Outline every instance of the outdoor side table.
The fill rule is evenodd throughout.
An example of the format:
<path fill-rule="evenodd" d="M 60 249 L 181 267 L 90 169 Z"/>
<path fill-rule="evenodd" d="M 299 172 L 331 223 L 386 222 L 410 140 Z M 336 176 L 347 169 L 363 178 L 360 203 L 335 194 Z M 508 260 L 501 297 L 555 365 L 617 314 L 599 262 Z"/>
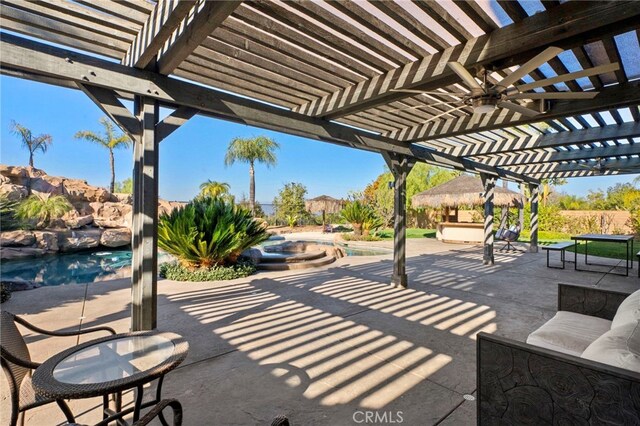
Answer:
<path fill-rule="evenodd" d="M 118 424 L 125 424 L 123 417 L 133 412 L 133 422 L 138 421 L 141 409 L 154 405 L 161 400 L 162 383 L 165 375 L 176 367 L 186 358 L 188 351 L 188 342 L 175 333 L 149 331 L 118 334 L 90 341 L 64 351 L 47 360 L 35 370 L 32 379 L 33 386 L 52 399 L 81 399 L 102 396 L 104 408 L 103 421 L 98 425 L 105 425 L 117 420 Z M 121 410 L 120 403 L 121 391 L 136 388 L 135 405 L 125 410 Z M 143 386 L 158 378 L 155 400 L 142 403 L 143 395 Z M 116 395 L 116 411 L 109 409 L 109 397 L 112 393 Z M 161 415 L 162 424 L 167 424 Z"/>

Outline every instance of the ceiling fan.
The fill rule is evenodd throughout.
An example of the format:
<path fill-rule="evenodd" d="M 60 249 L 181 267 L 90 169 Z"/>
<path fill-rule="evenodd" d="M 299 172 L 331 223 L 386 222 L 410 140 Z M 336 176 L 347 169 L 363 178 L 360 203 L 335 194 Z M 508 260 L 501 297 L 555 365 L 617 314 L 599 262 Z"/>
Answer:
<path fill-rule="evenodd" d="M 591 171 L 594 176 L 600 176 L 604 175 L 606 171 L 612 170 L 624 172 L 632 172 L 636 171 L 640 172 L 640 170 L 631 168 L 615 168 L 615 169 L 611 167 L 606 164 L 606 160 L 600 157 L 598 157 L 594 159 L 596 164 L 578 164 L 578 166 L 582 167 Z"/>
<path fill-rule="evenodd" d="M 538 109 L 532 109 L 512 101 L 519 100 L 539 100 L 543 102 L 547 100 L 568 99 L 591 99 L 598 95 L 598 91 L 578 92 L 526 92 L 535 88 L 543 87 L 562 82 L 619 70 L 619 63 L 608 64 L 558 76 L 520 85 L 514 85 L 517 81 L 561 53 L 564 50 L 556 47 L 549 47 L 521 66 L 511 74 L 494 84 L 487 81 L 488 70 L 484 69 L 480 73 L 482 84 L 478 82 L 470 72 L 461 64 L 457 62 L 448 62 L 449 68 L 458 75 L 469 89 L 469 92 L 453 92 L 425 91 L 414 89 L 392 89 L 392 91 L 423 94 L 428 95 L 445 95 L 459 97 L 459 100 L 437 102 L 430 104 L 400 108 L 386 112 L 422 108 L 441 104 L 462 103 L 462 105 L 436 115 L 421 123 L 425 123 L 457 110 L 468 107 L 473 107 L 473 123 L 477 120 L 481 114 L 490 113 L 497 108 L 504 108 L 529 117 L 536 116 L 544 112 L 544 104 Z"/>

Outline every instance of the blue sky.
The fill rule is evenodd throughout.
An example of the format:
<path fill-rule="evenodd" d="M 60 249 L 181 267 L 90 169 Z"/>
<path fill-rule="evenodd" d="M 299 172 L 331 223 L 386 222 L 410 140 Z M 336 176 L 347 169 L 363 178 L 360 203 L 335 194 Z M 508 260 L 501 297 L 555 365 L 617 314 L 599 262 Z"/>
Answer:
<path fill-rule="evenodd" d="M 384 160 L 376 154 L 205 117 L 194 117 L 162 143 L 160 149 L 160 197 L 170 200 L 188 200 L 197 193 L 199 184 L 209 179 L 229 183 L 233 194 L 238 197 L 248 193 L 248 166 L 240 163 L 226 168 L 223 161 L 228 142 L 234 137 L 270 136 L 282 145 L 278 153 L 279 164 L 271 170 L 259 164 L 256 169 L 256 199 L 262 203 L 270 203 L 285 182 L 300 182 L 307 186 L 309 198 L 325 194 L 343 198 L 352 190 L 361 190 L 384 170 Z M 104 148 L 72 137 L 79 130 L 101 131 L 98 121 L 104 114 L 82 92 L 0 75 L 0 163 L 12 165 L 27 165 L 28 153 L 21 145 L 18 138 L 10 133 L 10 121 L 14 120 L 32 130 L 33 134 L 50 133 L 53 137 L 53 144 L 46 154 L 36 153 L 35 166 L 50 174 L 87 180 L 90 184 L 107 187 L 109 182 L 108 152 Z M 604 189 L 618 182 L 630 182 L 635 175 L 616 177 L 591 177 L 571 180 L 559 190 L 583 196 L 591 189 Z M 132 154 L 130 150 L 116 151 L 116 180 L 122 180 L 132 175 Z"/>

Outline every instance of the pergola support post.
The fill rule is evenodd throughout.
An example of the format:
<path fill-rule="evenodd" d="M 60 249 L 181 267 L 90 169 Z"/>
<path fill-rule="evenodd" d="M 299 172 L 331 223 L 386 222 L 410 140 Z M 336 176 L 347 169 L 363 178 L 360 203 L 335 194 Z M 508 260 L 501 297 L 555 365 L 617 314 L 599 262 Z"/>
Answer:
<path fill-rule="evenodd" d="M 484 238 L 483 261 L 483 265 L 492 265 L 495 263 L 494 254 L 494 240 L 493 229 L 494 207 L 494 195 L 495 191 L 496 177 L 490 175 L 482 174 L 481 175 L 484 191 Z"/>
<path fill-rule="evenodd" d="M 406 288 L 408 284 L 406 270 L 406 181 L 408 175 L 415 163 L 415 161 L 407 157 L 393 153 L 383 153 L 383 157 L 394 177 L 394 250 L 392 284 L 396 287 L 401 287 Z"/>
<path fill-rule="evenodd" d="M 142 125 L 141 135 L 135 142 L 134 148 L 133 203 L 133 245 L 132 268 L 132 331 L 149 330 L 155 329 L 157 325 L 157 226 L 158 204 L 158 140 L 155 129 L 158 121 L 159 107 L 158 102 L 150 98 L 136 96 L 135 100 L 137 113 Z"/>
<path fill-rule="evenodd" d="M 533 253 L 538 253 L 538 212 L 539 202 L 540 186 L 531 184 L 529 186 L 530 193 L 531 213 L 530 211 L 531 224 L 530 225 L 531 229 L 530 244 L 529 251 Z"/>

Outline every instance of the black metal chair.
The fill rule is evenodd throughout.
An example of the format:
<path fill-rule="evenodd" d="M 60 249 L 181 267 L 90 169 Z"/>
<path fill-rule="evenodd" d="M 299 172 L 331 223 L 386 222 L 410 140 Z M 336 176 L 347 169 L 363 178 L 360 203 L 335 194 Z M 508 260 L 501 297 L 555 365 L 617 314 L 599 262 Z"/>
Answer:
<path fill-rule="evenodd" d="M 31 372 L 41 364 L 32 361 L 27 345 L 17 325 L 17 323 L 36 333 L 52 336 L 75 336 L 100 331 L 105 331 L 115 335 L 116 331 L 109 327 L 97 327 L 76 331 L 69 331 L 65 332 L 44 330 L 9 312 L 3 311 L 1 315 L 0 339 L 1 365 L 8 383 L 11 402 L 11 410 L 10 425 L 15 426 L 21 416 L 21 424 L 24 424 L 25 412 L 30 409 L 55 402 L 59 405 L 69 423 L 74 423 L 74 418 L 67 404 L 61 400 L 53 400 L 41 394 L 33 388 L 31 381 Z"/>

